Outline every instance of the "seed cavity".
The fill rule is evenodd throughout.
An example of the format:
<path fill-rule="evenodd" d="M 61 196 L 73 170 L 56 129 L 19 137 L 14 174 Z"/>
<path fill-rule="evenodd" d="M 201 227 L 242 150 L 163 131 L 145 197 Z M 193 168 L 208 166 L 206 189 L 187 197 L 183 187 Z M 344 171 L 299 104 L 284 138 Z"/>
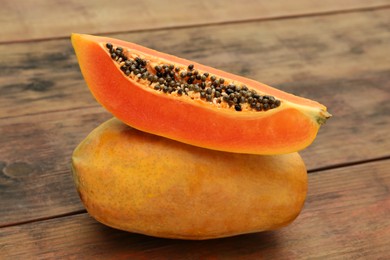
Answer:
<path fill-rule="evenodd" d="M 106 43 L 105 46 L 112 59 L 120 65 L 120 69 L 125 75 L 146 85 L 157 91 L 160 91 L 167 94 L 174 94 L 179 97 L 184 95 L 188 96 L 192 99 L 199 99 L 219 107 L 229 107 L 239 112 L 244 110 L 251 111 L 266 111 L 270 109 L 275 109 L 281 105 L 281 101 L 270 95 L 262 95 L 244 85 L 239 85 L 223 78 L 219 78 L 215 75 L 211 75 L 207 72 L 202 72 L 195 68 L 194 64 L 189 64 L 187 67 L 170 64 L 153 64 L 148 60 L 130 53 L 129 51 L 119 46 L 115 47 L 112 43 Z"/>

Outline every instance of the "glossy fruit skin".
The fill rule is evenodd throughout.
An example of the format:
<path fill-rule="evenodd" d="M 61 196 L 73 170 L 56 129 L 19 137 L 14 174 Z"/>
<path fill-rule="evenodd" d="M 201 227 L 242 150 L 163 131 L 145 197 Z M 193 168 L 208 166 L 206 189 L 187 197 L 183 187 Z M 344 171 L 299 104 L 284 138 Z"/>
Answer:
<path fill-rule="evenodd" d="M 72 34 L 72 41 L 82 73 L 91 92 L 99 103 L 121 121 L 139 130 L 154 134 L 203 148 L 239 153 L 258 154 L 280 154 L 289 153 L 301 150 L 311 144 L 316 137 L 321 124 L 329 116 L 324 106 L 314 101 L 291 95 L 258 82 L 221 71 L 190 61 L 159 52 L 134 44 L 110 38 L 86 35 Z M 276 109 L 263 112 L 242 112 L 218 109 L 203 102 L 188 102 L 182 98 L 174 97 L 148 88 L 125 76 L 117 64 L 113 62 L 105 46 L 107 42 L 149 55 L 155 59 L 185 66 L 189 64 L 195 64 L 195 68 L 222 77 L 240 82 L 262 93 L 273 95 L 282 101 L 282 105 Z"/>
<path fill-rule="evenodd" d="M 73 176 L 81 199 L 90 215 L 100 222 L 118 229 L 159 237 L 197 240 L 224 237 L 275 229 L 288 225 L 298 216 L 304 204 L 307 190 L 307 175 L 305 165 L 298 153 L 268 156 L 222 152 L 196 147 L 143 132 L 127 126 L 117 119 L 111 119 L 92 131 L 84 141 L 75 149 L 72 159 Z"/>

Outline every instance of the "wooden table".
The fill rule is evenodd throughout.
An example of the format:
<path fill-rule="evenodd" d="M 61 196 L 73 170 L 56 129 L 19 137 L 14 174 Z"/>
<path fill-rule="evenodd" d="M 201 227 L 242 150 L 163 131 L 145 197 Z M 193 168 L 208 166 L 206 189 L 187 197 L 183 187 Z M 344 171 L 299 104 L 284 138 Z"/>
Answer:
<path fill-rule="evenodd" d="M 389 259 L 390 255 L 390 0 L 265 1 L 136 1 L 27 1 L 3 0 L 0 15 L 0 259 L 262 259 Z M 73 149 L 92 130 L 111 116 L 93 99 L 81 75 L 69 38 L 71 32 L 105 35 L 130 41 L 264 82 L 286 91 L 316 100 L 326 105 L 334 117 L 321 129 L 315 142 L 301 153 L 308 167 L 309 181 L 309 193 L 303 211 L 294 223 L 280 230 L 205 241 L 192 241 L 161 239 L 115 230 L 98 223 L 87 214 L 77 194 L 71 177 L 70 160 Z"/>

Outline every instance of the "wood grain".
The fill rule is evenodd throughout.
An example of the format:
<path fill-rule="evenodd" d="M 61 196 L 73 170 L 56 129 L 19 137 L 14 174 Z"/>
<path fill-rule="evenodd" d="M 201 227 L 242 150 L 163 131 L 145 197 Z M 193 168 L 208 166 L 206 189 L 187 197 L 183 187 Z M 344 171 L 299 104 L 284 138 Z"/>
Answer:
<path fill-rule="evenodd" d="M 91 130 L 112 116 L 99 107 L 90 109 L 76 110 L 59 113 L 40 114 L 33 116 L 29 116 L 7 119 L 7 125 L 0 125 L 0 144 L 5 146 L 0 147 L 0 226 L 9 225 L 22 222 L 65 214 L 83 209 L 73 183 L 70 162 L 72 152 L 80 141 L 85 138 L 88 133 L 87 129 Z"/>
<path fill-rule="evenodd" d="M 270 19 L 288 16 L 312 15 L 316 13 L 324 13 L 385 7 L 390 5 L 388 0 L 367 1 L 363 0 L 348 0 L 344 1 L 332 0 L 319 1 L 315 3 L 309 0 L 303 0 L 288 2 L 281 0 L 268 1 L 254 0 L 229 1 L 228 5 L 224 0 L 204 1 L 181 1 L 177 0 L 163 1 L 146 0 L 142 1 L 129 0 L 124 3 L 120 0 L 77 1 L 73 0 L 57 2 L 46 0 L 35 1 L 31 0 L 3 0 L 0 12 L 1 21 L 0 34 L 0 42 L 10 42 L 63 37 L 67 37 L 71 32 L 81 32 L 93 34 L 98 34 L 125 31 L 131 31 L 201 25 L 206 25 L 218 23 L 235 22 L 260 19 Z"/>
<path fill-rule="evenodd" d="M 390 212 L 390 159 L 350 167 L 318 172 L 309 175 L 309 192 L 304 210 L 293 224 L 280 230 L 221 239 L 202 241 L 189 241 L 162 239 L 118 231 L 99 224 L 86 214 L 77 215 L 0 229 L 0 251 L 3 256 L 14 259 L 36 258 L 43 259 L 67 258 L 76 259 L 88 258 L 101 259 L 314 259 L 386 259 L 390 254 L 390 223 L 388 219 Z"/>

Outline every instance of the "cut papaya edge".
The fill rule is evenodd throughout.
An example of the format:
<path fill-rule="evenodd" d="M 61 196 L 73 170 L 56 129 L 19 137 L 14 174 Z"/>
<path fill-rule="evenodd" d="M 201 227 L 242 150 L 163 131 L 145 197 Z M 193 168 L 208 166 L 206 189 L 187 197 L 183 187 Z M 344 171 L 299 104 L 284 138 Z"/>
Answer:
<path fill-rule="evenodd" d="M 332 116 L 325 106 L 315 101 L 288 93 L 257 81 L 223 71 L 136 44 L 113 38 L 81 34 L 72 34 L 71 39 L 83 75 L 88 86 L 96 100 L 117 118 L 126 124 L 139 130 L 196 146 L 216 150 L 239 153 L 264 154 L 282 154 L 302 150 L 312 143 L 316 136 L 320 127 Z M 201 97 L 199 91 L 196 98 L 190 90 L 184 95 L 177 92 L 164 92 L 153 87 L 153 81 L 148 81 L 132 72 L 128 76 L 123 70 L 123 62 L 113 57 L 111 50 L 120 47 L 125 59 L 134 59 L 138 57 L 145 60 L 143 67 L 150 73 L 159 77 L 156 72 L 156 65 L 172 65 L 180 71 L 194 68 L 200 73 L 207 73 L 215 76 L 219 79 L 224 79 L 224 85 L 232 83 L 238 86 L 246 86 L 248 91 L 253 90 L 256 94 L 275 98 L 279 101 L 277 106 L 266 110 L 254 110 L 246 100 L 240 111 L 228 103 L 217 104 Z M 177 83 L 183 84 L 182 79 L 176 73 Z"/>

